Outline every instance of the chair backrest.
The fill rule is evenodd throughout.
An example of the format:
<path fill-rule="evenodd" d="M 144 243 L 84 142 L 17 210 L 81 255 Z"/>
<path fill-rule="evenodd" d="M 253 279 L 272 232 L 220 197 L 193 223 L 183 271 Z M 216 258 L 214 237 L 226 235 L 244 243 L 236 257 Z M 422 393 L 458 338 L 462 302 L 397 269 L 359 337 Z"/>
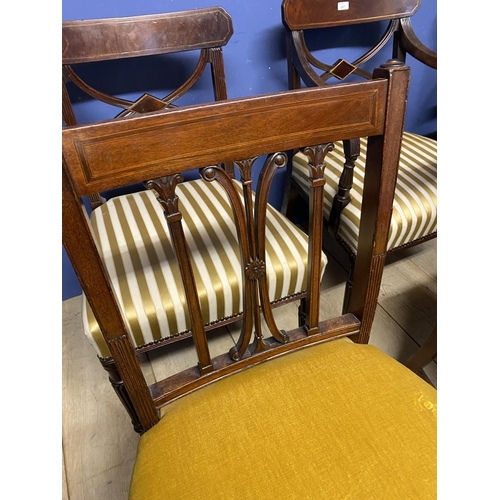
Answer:
<path fill-rule="evenodd" d="M 205 68 L 210 65 L 215 100 L 223 100 L 227 98 L 227 94 L 222 49 L 233 35 L 232 19 L 226 11 L 219 6 L 201 9 L 162 14 L 118 18 L 65 21 L 62 26 L 62 111 L 63 121 L 66 126 L 78 124 L 68 90 L 68 83 L 73 84 L 90 97 L 121 110 L 115 118 L 121 118 L 162 109 L 175 107 L 174 102 L 181 97 L 196 84 L 204 72 Z M 199 58 L 196 66 L 192 73 L 179 87 L 170 90 L 166 96 L 158 97 L 146 92 L 135 100 L 126 99 L 122 96 L 112 95 L 91 85 L 85 80 L 78 68 L 81 64 L 177 53 L 188 51 L 199 51 Z M 104 201 L 96 192 L 89 196 L 93 209 Z M 155 63 L 162 67 L 169 64 L 169 60 Z M 134 76 L 128 71 L 128 81 Z M 229 164 L 229 173 L 233 176 L 232 167 Z"/>
<path fill-rule="evenodd" d="M 146 431 L 159 420 L 158 411 L 166 403 L 222 377 L 314 343 L 349 335 L 361 342 L 368 341 L 371 322 L 364 323 L 364 316 L 376 307 L 380 282 L 373 279 L 373 270 L 384 265 L 386 242 L 397 170 L 409 77 L 408 68 L 401 64 L 389 63 L 375 71 L 373 80 L 224 101 L 138 115 L 125 120 L 110 120 L 91 125 L 67 127 L 62 132 L 63 158 L 62 180 L 63 242 L 87 298 L 90 303 L 143 427 Z M 197 366 L 147 386 L 106 272 L 80 199 L 90 193 L 148 179 L 146 186 L 155 191 L 164 210 L 184 285 L 198 361 Z M 244 315 L 239 340 L 229 353 L 212 358 L 201 318 L 198 298 L 175 190 L 183 171 L 197 168 L 205 182 L 219 182 L 232 205 L 240 244 L 241 270 L 244 286 Z M 264 239 L 267 198 L 275 172 L 286 164 L 286 150 L 301 148 L 309 157 L 311 183 L 307 291 L 304 326 L 287 332 L 280 331 L 274 320 L 269 300 Z M 343 316 L 323 319 L 319 317 L 322 220 L 324 157 L 332 148 L 332 141 L 369 136 L 368 153 L 359 245 L 350 310 Z M 242 167 L 243 185 L 250 189 L 253 162 L 258 155 L 268 155 L 259 176 L 254 203 L 251 195 L 240 197 L 234 186 L 234 182 L 218 164 L 225 161 L 237 161 Z M 260 322 L 261 311 L 272 337 L 264 338 Z"/>
<path fill-rule="evenodd" d="M 352 75 L 364 79 L 372 79 L 374 66 L 367 63 L 392 41 L 392 59 L 406 64 L 406 53 L 411 54 L 415 59 L 432 68 L 437 69 L 437 53 L 424 45 L 414 32 L 411 23 L 411 18 L 421 6 L 421 0 L 387 0 L 375 2 L 371 0 L 361 0 L 332 2 L 328 0 L 282 0 L 282 20 L 285 27 L 289 89 L 297 89 L 302 87 L 302 82 L 309 87 L 323 86 L 338 80 L 345 80 Z M 304 32 L 381 22 L 388 22 L 387 28 L 377 43 L 351 62 L 341 57 L 332 63 L 322 61 L 315 56 L 306 39 Z M 343 140 L 343 145 L 345 160 L 343 172 L 340 176 L 329 219 L 332 232 L 336 235 L 339 227 L 341 211 L 352 201 L 350 193 L 353 183 L 353 172 L 360 153 L 360 139 Z M 334 47 L 334 41 L 327 48 L 336 49 L 340 55 L 345 47 Z M 288 200 L 287 194 L 284 199 L 285 207 Z M 348 38 L 354 38 L 351 33 Z M 340 37 L 340 44 L 344 40 Z M 292 175 L 290 170 L 287 175 Z"/>
<path fill-rule="evenodd" d="M 421 43 L 413 31 L 411 24 L 411 17 L 420 7 L 420 0 L 386 0 L 379 2 L 368 0 L 341 1 L 319 0 L 282 0 L 282 19 L 287 31 L 287 56 L 289 67 L 289 88 L 300 88 L 300 77 L 308 86 L 323 85 L 332 77 L 343 80 L 352 74 L 371 79 L 372 72 L 359 67 L 371 59 L 391 40 L 393 41 L 392 57 L 404 63 L 407 52 L 428 66 L 437 68 L 437 54 Z M 377 43 L 353 62 L 349 62 L 342 58 L 333 63 L 325 63 L 317 59 L 309 50 L 303 31 L 320 28 L 333 28 L 343 26 L 377 22 L 389 21 L 386 31 Z"/>

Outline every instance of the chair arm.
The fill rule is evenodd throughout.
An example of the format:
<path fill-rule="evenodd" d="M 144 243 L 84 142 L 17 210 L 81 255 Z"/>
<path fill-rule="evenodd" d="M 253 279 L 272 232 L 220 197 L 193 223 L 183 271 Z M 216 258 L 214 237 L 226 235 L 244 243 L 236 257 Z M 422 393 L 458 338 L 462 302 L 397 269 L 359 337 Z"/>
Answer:
<path fill-rule="evenodd" d="M 401 33 L 400 42 L 404 50 L 416 59 L 430 67 L 437 69 L 437 53 L 426 46 L 419 40 L 412 27 L 410 18 L 403 18 L 401 21 Z"/>

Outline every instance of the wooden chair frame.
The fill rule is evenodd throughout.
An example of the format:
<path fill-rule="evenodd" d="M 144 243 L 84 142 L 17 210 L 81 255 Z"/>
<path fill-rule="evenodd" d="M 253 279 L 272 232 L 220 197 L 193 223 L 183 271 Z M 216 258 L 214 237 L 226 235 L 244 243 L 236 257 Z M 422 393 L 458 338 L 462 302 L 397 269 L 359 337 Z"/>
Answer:
<path fill-rule="evenodd" d="M 375 311 L 386 253 L 385 249 L 396 180 L 409 77 L 408 67 L 392 61 L 375 71 L 373 81 L 285 92 L 149 113 L 124 120 L 112 120 L 90 125 L 66 127 L 62 132 L 63 165 L 62 174 L 63 243 L 97 319 L 143 431 L 147 431 L 159 421 L 159 409 L 169 402 L 228 375 L 301 348 L 343 336 L 350 336 L 359 342 L 367 343 Z M 154 189 L 163 208 L 178 258 L 193 326 L 193 338 L 199 362 L 197 366 L 148 386 L 143 375 L 115 296 L 95 243 L 81 199 L 89 194 L 144 180 L 148 187 Z M 244 319 L 238 344 L 228 353 L 211 359 L 205 329 L 201 321 L 197 293 L 194 284 L 175 191 L 181 173 L 187 169 L 199 169 L 206 182 L 220 182 L 232 203 L 240 244 L 242 275 L 244 279 Z M 268 297 L 262 234 L 270 184 L 276 170 L 287 163 L 283 151 L 302 148 L 310 160 L 310 190 L 308 283 L 303 327 L 282 333 L 274 323 Z M 362 136 L 370 137 L 360 234 L 360 245 L 354 275 L 351 301 L 347 314 L 319 321 L 320 265 L 322 243 L 323 159 L 335 140 L 347 140 Z M 260 175 L 254 208 L 248 196 L 243 204 L 235 194 L 231 178 L 217 165 L 230 159 L 249 166 L 257 155 L 269 155 Z M 273 336 L 264 340 L 260 324 L 260 310 Z"/>
<path fill-rule="evenodd" d="M 411 17 L 420 7 L 420 0 L 393 0 L 386 2 L 350 2 L 348 11 L 339 10 L 336 2 L 324 0 L 316 0 L 312 9 L 310 2 L 303 0 L 284 0 L 282 4 L 282 19 L 285 26 L 289 89 L 297 89 L 302 87 L 302 81 L 308 87 L 324 86 L 333 78 L 343 80 L 352 74 L 367 79 L 372 78 L 373 74 L 360 66 L 367 62 L 392 40 L 392 58 L 405 64 L 407 53 L 429 67 L 437 69 L 437 54 L 422 43 L 415 33 L 411 24 Z M 353 24 L 369 23 L 378 21 L 388 21 L 388 26 L 380 40 L 368 51 L 351 63 L 341 58 L 332 64 L 320 61 L 312 54 L 307 45 L 304 32 L 311 29 L 343 26 Z M 338 190 L 333 200 L 333 204 L 327 224 L 329 229 L 348 256 L 350 263 L 350 272 L 346 287 L 343 310 L 348 311 L 356 255 L 350 247 L 338 234 L 341 212 L 351 201 L 350 191 L 353 185 L 354 170 L 360 151 L 360 142 L 358 138 L 343 141 L 345 160 L 344 169 L 338 183 Z M 281 211 L 291 217 L 294 204 L 298 194 L 307 199 L 307 194 L 293 182 L 290 167 Z M 388 250 L 389 253 L 422 243 L 437 236 L 437 231 L 423 237 Z"/>

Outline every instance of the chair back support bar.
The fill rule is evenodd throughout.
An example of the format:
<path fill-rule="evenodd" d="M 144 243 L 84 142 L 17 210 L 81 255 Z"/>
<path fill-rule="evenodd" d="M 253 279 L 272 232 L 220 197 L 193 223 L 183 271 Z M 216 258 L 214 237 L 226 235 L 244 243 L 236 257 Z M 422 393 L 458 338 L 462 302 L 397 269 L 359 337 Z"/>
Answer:
<path fill-rule="evenodd" d="M 373 284 L 370 270 L 384 259 L 396 175 L 409 75 L 406 66 L 389 63 L 377 71 L 377 79 L 367 82 L 287 92 L 156 112 L 123 120 L 108 121 L 86 126 L 63 129 L 63 242 L 145 431 L 158 422 L 158 409 L 168 402 L 227 375 L 293 350 L 340 336 L 353 335 L 367 340 L 370 325 L 363 325 L 364 309 L 376 307 L 379 282 Z M 147 387 L 106 271 L 102 264 L 80 198 L 92 192 L 144 180 L 147 188 L 154 190 L 163 209 L 179 264 L 199 365 Z M 239 240 L 243 286 L 243 320 L 238 342 L 227 354 L 211 358 L 200 312 L 199 301 L 183 228 L 182 217 L 175 191 L 183 171 L 197 168 L 205 182 L 218 182 L 231 203 Z M 369 188 L 363 201 L 359 268 L 353 284 L 354 309 L 341 316 L 319 320 L 322 214 L 325 156 L 332 147 L 332 141 L 362 136 L 370 136 L 367 166 Z M 274 320 L 269 299 L 264 242 L 267 199 L 276 171 L 287 164 L 284 150 L 301 148 L 309 159 L 311 185 L 307 289 L 304 326 L 287 332 L 279 330 Z M 234 180 L 217 164 L 232 160 L 240 171 L 243 196 L 237 191 Z M 252 168 L 258 155 L 268 155 L 260 174 L 254 199 L 252 193 Z M 260 324 L 261 312 L 272 336 L 265 339 Z"/>
<path fill-rule="evenodd" d="M 409 18 L 402 18 L 399 22 L 399 29 L 396 33 L 397 38 L 397 48 L 393 51 L 393 55 L 399 60 L 404 61 L 406 60 L 406 53 L 408 53 L 416 59 L 428 66 L 434 69 L 437 69 L 437 53 L 422 43 L 414 31 Z"/>
<path fill-rule="evenodd" d="M 395 19 L 412 15 L 420 6 L 420 0 L 385 0 L 373 2 L 364 2 L 359 0 L 349 1 L 314 0 L 283 0 L 283 19 L 291 30 L 299 30 L 343 25 Z"/>

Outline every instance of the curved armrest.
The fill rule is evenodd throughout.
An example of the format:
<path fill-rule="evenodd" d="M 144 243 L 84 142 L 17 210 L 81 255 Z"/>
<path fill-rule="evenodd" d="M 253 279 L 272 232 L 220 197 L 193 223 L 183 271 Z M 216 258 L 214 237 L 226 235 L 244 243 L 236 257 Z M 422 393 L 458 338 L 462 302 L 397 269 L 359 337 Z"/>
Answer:
<path fill-rule="evenodd" d="M 400 37 L 401 44 L 405 51 L 424 64 L 437 70 L 437 53 L 426 46 L 421 42 L 415 33 L 411 24 L 410 18 L 403 18 L 401 21 L 401 39 Z"/>

